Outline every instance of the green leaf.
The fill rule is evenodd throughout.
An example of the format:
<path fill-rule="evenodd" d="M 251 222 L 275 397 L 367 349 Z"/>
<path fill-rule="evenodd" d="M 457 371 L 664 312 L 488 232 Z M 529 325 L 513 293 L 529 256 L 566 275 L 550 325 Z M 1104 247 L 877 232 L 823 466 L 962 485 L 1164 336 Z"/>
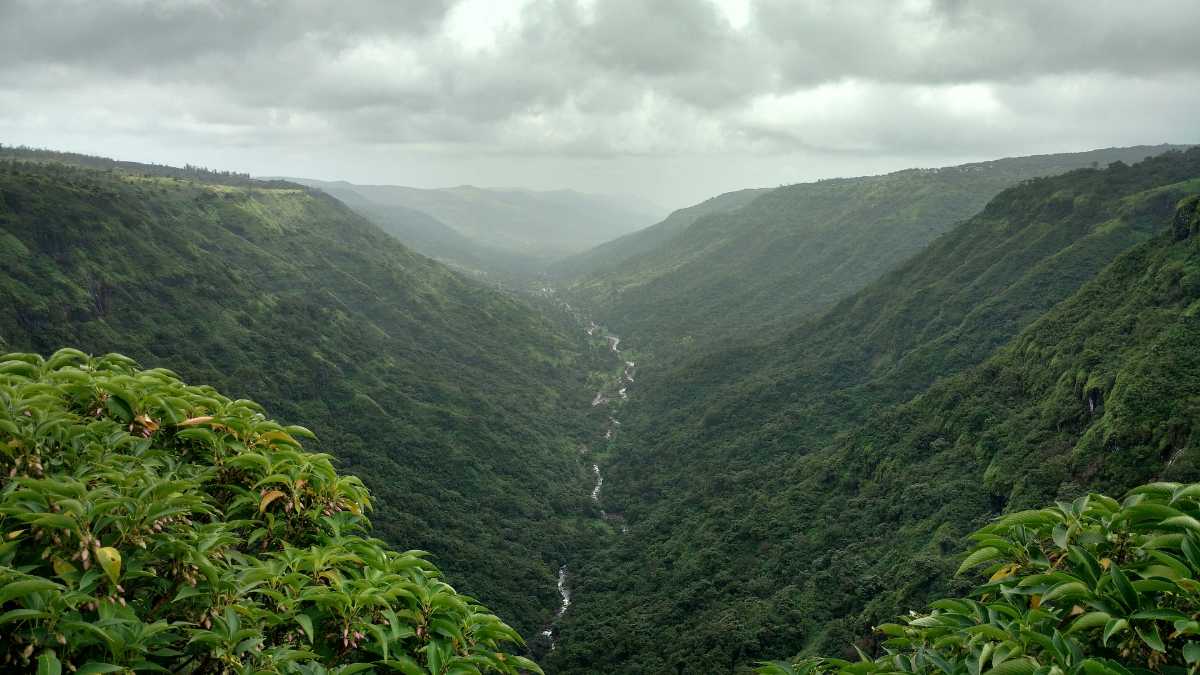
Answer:
<path fill-rule="evenodd" d="M 1037 662 L 1029 658 L 1023 657 L 1007 660 L 985 672 L 985 675 L 1031 675 L 1036 671 L 1039 666 Z"/>
<path fill-rule="evenodd" d="M 0 625 L 16 621 L 37 619 L 50 617 L 50 614 L 42 610 L 30 609 L 14 609 L 0 614 Z"/>
<path fill-rule="evenodd" d="M 1067 583 L 1058 584 L 1042 596 L 1042 602 L 1050 602 L 1059 598 L 1072 598 L 1085 597 L 1090 594 L 1090 589 L 1084 584 L 1080 582 L 1065 582 Z"/>
<path fill-rule="evenodd" d="M 96 558 L 99 563 L 113 584 L 118 584 L 120 579 L 122 559 L 121 554 L 114 547 L 103 547 L 96 550 Z"/>
<path fill-rule="evenodd" d="M 1102 638 L 1102 645 L 1107 646 L 1109 639 L 1114 635 L 1124 630 L 1128 627 L 1128 621 L 1125 619 L 1112 619 L 1106 624 Z"/>
<path fill-rule="evenodd" d="M 396 658 L 384 661 L 383 664 L 396 671 L 409 675 L 428 675 L 428 672 L 413 659 L 407 656 L 400 656 Z"/>
<path fill-rule="evenodd" d="M 122 422 L 127 423 L 132 422 L 134 414 L 132 407 L 126 399 L 120 396 L 114 395 L 110 395 L 105 402 L 106 407 L 112 416 Z"/>
<path fill-rule="evenodd" d="M 1104 626 L 1111 620 L 1111 616 L 1106 612 L 1095 611 L 1084 614 L 1074 621 L 1067 631 L 1068 634 L 1083 630 Z"/>
<path fill-rule="evenodd" d="M 1166 648 L 1155 624 L 1151 623 L 1146 624 L 1142 623 L 1135 623 L 1134 628 L 1137 633 L 1147 645 L 1156 651 L 1165 652 Z"/>
<path fill-rule="evenodd" d="M 1200 662 L 1200 642 L 1192 642 L 1183 646 L 1183 655 L 1186 662 L 1190 664 Z"/>
<path fill-rule="evenodd" d="M 1069 530 L 1065 524 L 1060 523 L 1053 528 L 1052 532 L 1052 536 L 1055 543 L 1060 549 L 1067 549 L 1069 545 Z"/>
<path fill-rule="evenodd" d="M 1172 504 L 1182 499 L 1187 499 L 1200 500 L 1200 482 L 1195 484 L 1183 485 L 1176 489 L 1173 493 L 1170 500 Z"/>
<path fill-rule="evenodd" d="M 1197 536 L 1189 535 L 1183 538 L 1181 542 L 1181 548 L 1191 568 L 1196 571 L 1198 577 L 1200 575 L 1200 543 L 1197 543 Z"/>
<path fill-rule="evenodd" d="M 16 375 L 32 379 L 36 379 L 40 372 L 40 368 L 30 363 L 23 361 L 11 360 L 9 361 L 0 362 L 0 374 L 9 375 Z"/>
<path fill-rule="evenodd" d="M 62 664 L 53 650 L 47 650 L 38 657 L 37 675 L 62 675 Z"/>
<path fill-rule="evenodd" d="M 32 578 L 8 583 L 0 589 L 0 606 L 12 599 L 26 596 L 38 592 L 64 588 L 60 584 L 41 578 Z"/>
<path fill-rule="evenodd" d="M 309 639 L 310 645 L 314 640 L 314 629 L 312 619 L 307 614 L 297 613 L 294 618 L 304 631 Z"/>
<path fill-rule="evenodd" d="M 1170 621 L 1187 620 L 1189 616 L 1176 610 L 1164 609 L 1159 609 L 1154 609 L 1139 611 L 1131 615 L 1129 618 L 1134 619 L 1145 619 Z"/>
<path fill-rule="evenodd" d="M 518 655 L 513 655 L 508 657 L 508 659 L 513 665 L 519 669 L 542 675 L 544 675 L 543 671 L 536 663 L 529 659 Z"/>
<path fill-rule="evenodd" d="M 1200 520 L 1188 515 L 1182 515 L 1166 519 L 1161 522 L 1162 527 L 1183 528 L 1200 533 Z"/>
<path fill-rule="evenodd" d="M 1126 576 L 1115 562 L 1110 565 L 1109 572 L 1111 578 L 1123 604 L 1130 611 L 1137 609 L 1139 604 L 1137 593 Z"/>
<path fill-rule="evenodd" d="M 971 568 L 976 566 L 984 562 L 1001 557 L 1003 554 L 1000 550 L 994 547 L 984 547 L 973 551 L 969 554 L 956 571 L 956 575 L 960 575 Z"/>
<path fill-rule="evenodd" d="M 1087 550 L 1079 546 L 1071 546 L 1069 550 L 1069 557 L 1075 564 L 1075 570 L 1082 574 L 1090 584 L 1095 585 L 1103 572 L 1098 560 Z"/>
<path fill-rule="evenodd" d="M 999 527 L 1032 526 L 1047 525 L 1063 521 L 1063 516 L 1052 509 L 1040 509 L 1016 512 L 1000 518 L 994 525 Z"/>
<path fill-rule="evenodd" d="M 1111 664 L 1100 659 L 1090 658 L 1085 660 L 1080 664 L 1087 675 L 1125 675 L 1126 671 L 1116 669 L 1111 666 Z"/>
<path fill-rule="evenodd" d="M 126 669 L 124 667 L 107 663 L 97 662 L 92 661 L 80 666 L 74 675 L 91 675 L 115 672 L 119 672 Z"/>

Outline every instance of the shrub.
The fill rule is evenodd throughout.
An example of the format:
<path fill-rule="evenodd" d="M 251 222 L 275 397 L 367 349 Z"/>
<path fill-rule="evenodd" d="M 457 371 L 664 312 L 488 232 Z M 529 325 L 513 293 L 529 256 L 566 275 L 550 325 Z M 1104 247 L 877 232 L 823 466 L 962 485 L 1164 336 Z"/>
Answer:
<path fill-rule="evenodd" d="M 855 662 L 825 658 L 805 658 L 793 663 L 761 663 L 760 675 L 827 673 L 933 673 L 983 675 L 1124 675 L 1141 672 L 1200 673 L 1200 484 L 1155 483 L 1132 490 L 1122 503 L 1097 493 L 1049 508 L 1010 514 L 972 535 L 973 547 L 958 572 L 984 565 L 988 579 L 967 598 L 938 600 L 927 614 L 914 613 L 876 629 L 883 634 L 882 655 Z"/>
<path fill-rule="evenodd" d="M 416 673 L 541 672 L 533 662 L 504 650 L 523 643 L 515 631 L 470 598 L 454 592 L 421 551 L 396 552 L 367 535 L 370 497 L 358 478 L 337 475 L 328 455 L 305 452 L 298 439 L 312 436 L 305 428 L 272 422 L 253 401 L 228 399 L 209 387 L 189 386 L 164 369 L 140 370 L 131 359 L 113 354 L 96 358 L 65 348 L 47 359 L 29 353 L 0 357 L 0 669 L 37 668 L 41 672 L 101 673 L 136 670 L 185 673 L 354 673 L 372 669 Z"/>

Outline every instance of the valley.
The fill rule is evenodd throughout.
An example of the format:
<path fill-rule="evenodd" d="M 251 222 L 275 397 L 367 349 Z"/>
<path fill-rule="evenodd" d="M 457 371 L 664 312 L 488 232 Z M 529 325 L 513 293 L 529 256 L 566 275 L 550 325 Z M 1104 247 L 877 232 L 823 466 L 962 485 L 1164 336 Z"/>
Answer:
<path fill-rule="evenodd" d="M 0 0 L 0 675 L 1200 675 L 1200 42 L 1200 1 L 1000 2 L 985 0 L 305 0 Z"/>
<path fill-rule="evenodd" d="M 778 219 L 812 204 L 811 185 L 735 194 L 671 216 L 659 225 L 584 257 L 573 279 L 556 270 L 491 286 L 407 249 L 403 230 L 388 230 L 319 190 L 293 183 L 27 151 L 0 154 L 0 226 L 4 239 L 0 336 L 6 349 L 46 353 L 64 343 L 95 353 L 115 350 L 260 401 L 283 420 L 305 420 L 342 470 L 360 477 L 375 496 L 374 531 L 387 542 L 428 550 L 445 574 L 530 639 L 524 651 L 548 673 L 748 672 L 760 662 L 872 648 L 872 627 L 931 600 L 967 590 L 955 575 L 966 534 L 997 516 L 1100 490 L 1116 495 L 1145 481 L 1200 481 L 1197 244 L 1200 150 L 1157 149 L 1141 161 L 1067 171 L 1067 164 L 1147 152 L 1138 148 L 998 164 L 1016 172 L 986 184 L 998 192 L 969 217 L 937 226 L 891 258 L 840 250 L 844 269 L 870 256 L 861 281 L 813 271 L 781 277 L 758 256 L 697 253 L 696 269 L 777 289 L 768 306 L 745 303 L 745 285 L 722 282 L 688 293 L 716 333 L 700 335 L 633 289 L 596 285 L 598 260 L 616 255 L 613 270 L 647 269 L 662 251 L 689 247 L 739 218 L 737 246 L 779 247 L 775 234 L 789 227 L 818 242 L 830 232 Z M 881 227 L 880 208 L 912 209 L 913 180 L 940 180 L 942 172 L 901 176 L 903 197 L 864 179 L 836 186 L 838 205 L 866 189 L 880 207 L 838 215 L 842 235 Z M 914 222 L 923 222 L 936 197 L 930 191 Z M 1043 168 L 1047 178 L 1018 178 Z"/>
<path fill-rule="evenodd" d="M 1200 190 L 1200 154 L 1194 151 L 1033 181 L 1000 194 L 988 207 L 885 276 L 782 337 L 743 347 L 726 347 L 640 374 L 638 400 L 628 409 L 607 475 L 613 482 L 605 498 L 627 518 L 629 535 L 598 551 L 578 573 L 571 614 L 564 616 L 561 645 L 544 662 L 563 672 L 703 672 L 713 662 L 728 670 L 775 649 L 836 654 L 881 621 L 958 587 L 951 578 L 958 538 L 996 513 L 1030 508 L 1093 486 L 1117 493 L 1146 480 L 1194 480 L 1199 476 L 1191 414 L 1182 412 L 1171 449 L 1149 458 L 1158 440 L 1139 431 L 1128 411 L 1117 421 L 1095 405 L 1085 380 L 1101 382 L 1094 399 L 1108 401 L 1114 378 L 1131 381 L 1113 371 L 1132 366 L 1129 353 L 1153 353 L 1169 361 L 1194 352 L 1182 345 L 1161 353 L 1149 325 L 1138 329 L 1147 346 L 1100 347 L 1100 335 L 1150 320 L 1133 307 L 1166 307 L 1131 295 L 1135 282 L 1096 276 L 1114 259 L 1141 270 L 1130 258 L 1148 247 L 1194 255 L 1166 241 L 1177 203 Z M 1156 319 L 1195 339 L 1190 290 Z M 1067 347 L 1062 334 L 1072 325 L 1089 326 L 1077 344 L 1089 344 L 1078 375 L 1062 359 L 1082 346 Z M 1187 381 L 1176 400 L 1184 411 L 1200 400 L 1190 365 L 1163 366 Z M 1058 349 L 1055 366 L 1022 364 L 1020 356 Z M 1110 301 L 1129 303 L 1126 310 L 1100 309 L 1101 288 L 1123 288 Z M 1011 398 L 1020 390 L 1030 406 L 1055 405 L 1059 412 L 1022 411 Z M 1018 459 L 1031 440 L 1045 449 L 1033 460 Z M 1092 306 L 1095 319 L 1055 317 L 1078 309 Z M 1057 345 L 1027 346 L 1034 329 Z M 1099 446 L 1130 448 L 1104 461 Z M 1003 398 L 976 402 L 998 386 Z M 1105 424 L 1104 441 L 1088 430 Z M 1021 374 L 999 374 L 1006 367 L 1019 367 Z"/>

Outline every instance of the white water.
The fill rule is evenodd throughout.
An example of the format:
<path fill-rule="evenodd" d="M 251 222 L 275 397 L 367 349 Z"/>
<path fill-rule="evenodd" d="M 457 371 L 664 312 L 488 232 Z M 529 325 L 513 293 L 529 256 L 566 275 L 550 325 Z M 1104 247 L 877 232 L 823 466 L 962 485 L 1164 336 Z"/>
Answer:
<path fill-rule="evenodd" d="M 558 570 L 557 587 L 560 598 L 560 605 L 555 616 L 555 622 L 564 615 L 571 603 L 570 591 L 568 587 L 568 567 L 564 563 Z M 591 468 L 596 480 L 590 494 L 592 501 L 599 504 L 604 479 L 598 463 L 593 463 Z M 633 372 L 636 365 L 634 361 L 624 361 L 624 368 L 619 384 L 630 384 L 634 382 Z M 610 415 L 604 438 L 610 441 L 614 436 L 616 428 L 622 423 Z M 592 407 L 608 404 L 611 400 L 602 388 L 595 396 L 591 403 Z M 554 627 L 553 622 L 540 633 L 549 640 L 552 652 L 556 647 Z M 606 335 L 612 352 L 619 355 L 620 337 L 613 335 Z M 594 322 L 589 322 L 586 332 L 590 337 L 601 332 L 601 327 Z M 628 399 L 627 387 L 621 386 L 616 394 L 623 400 Z M 623 524 L 619 528 L 622 534 L 629 532 L 627 526 Z M 603 520 L 607 518 L 606 512 L 602 509 L 599 514 Z M 586 446 L 581 449 L 581 454 L 587 454 Z"/>
<path fill-rule="evenodd" d="M 599 498 L 603 483 L 603 478 L 598 464 L 593 464 L 592 468 L 596 479 L 596 481 L 591 493 L 592 500 L 598 503 L 599 502 Z"/>
<path fill-rule="evenodd" d="M 564 563 L 559 569 L 557 579 L 557 587 L 560 597 L 560 606 L 556 613 L 555 618 L 560 618 L 565 614 L 571 603 L 570 591 L 567 585 L 567 580 L 568 572 L 567 567 Z M 550 649 L 553 651 L 556 647 L 556 642 L 553 636 L 553 627 L 551 626 L 543 630 L 541 634 L 550 640 Z"/>

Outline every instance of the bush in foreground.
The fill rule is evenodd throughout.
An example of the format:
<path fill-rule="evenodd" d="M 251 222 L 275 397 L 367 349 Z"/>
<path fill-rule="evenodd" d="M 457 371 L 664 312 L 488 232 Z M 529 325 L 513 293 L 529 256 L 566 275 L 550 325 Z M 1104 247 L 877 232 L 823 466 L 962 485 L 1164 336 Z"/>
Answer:
<path fill-rule="evenodd" d="M 354 673 L 367 670 L 421 674 L 540 671 L 534 663 L 505 650 L 522 642 L 516 632 L 470 598 L 454 592 L 420 551 L 397 552 L 367 536 L 369 495 L 357 478 L 337 475 L 327 455 L 304 452 L 298 439 L 312 436 L 305 428 L 271 422 L 253 401 L 227 399 L 209 387 L 189 386 L 164 369 L 141 370 L 128 358 L 113 354 L 96 358 L 65 348 L 48 359 L 32 354 L 0 355 L 0 670 L 37 669 L 39 673 L 151 671 L 181 673 Z"/>
<path fill-rule="evenodd" d="M 883 654 L 873 659 L 862 653 L 860 662 L 826 658 L 806 658 L 793 663 L 765 663 L 756 671 L 762 675 L 833 673 L 944 673 L 948 675 L 1125 675 L 1145 672 L 1200 673 L 1200 484 L 1155 483 L 1135 489 L 1121 502 L 1097 493 L 1044 509 L 1010 514 L 972 535 L 973 547 L 960 568 L 960 573 L 986 564 L 988 579 L 967 598 L 936 600 L 927 614 L 913 614 L 877 628 L 886 638 L 881 645 Z"/>

